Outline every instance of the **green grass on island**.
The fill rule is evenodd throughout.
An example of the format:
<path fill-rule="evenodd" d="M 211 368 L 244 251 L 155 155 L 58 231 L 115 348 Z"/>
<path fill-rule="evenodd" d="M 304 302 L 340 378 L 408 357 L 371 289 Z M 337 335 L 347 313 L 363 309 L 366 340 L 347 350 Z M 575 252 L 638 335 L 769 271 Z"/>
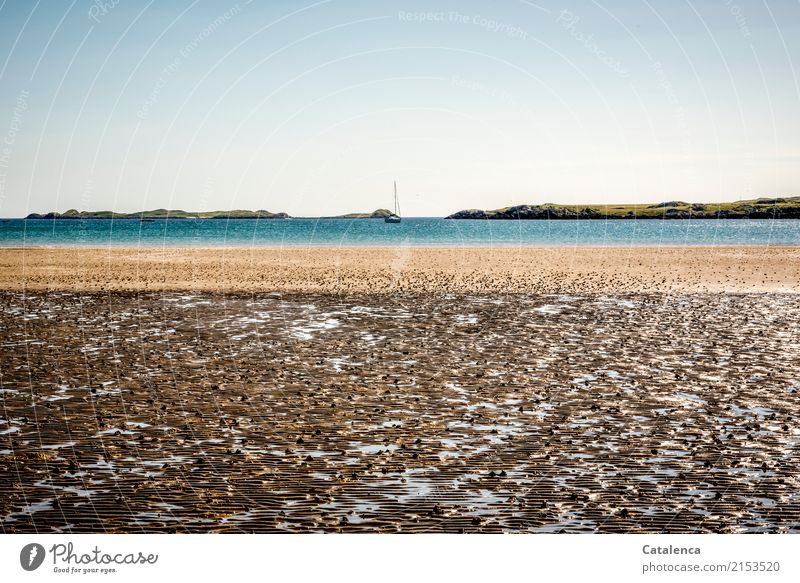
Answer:
<path fill-rule="evenodd" d="M 786 198 L 762 198 L 724 203 L 691 203 L 680 201 L 672 201 L 653 204 L 609 205 L 563 205 L 548 203 L 540 205 L 521 205 L 492 210 L 469 209 L 460 211 L 445 218 L 452 219 L 518 219 L 672 219 L 743 218 L 800 218 L 800 196 Z"/>
<path fill-rule="evenodd" d="M 45 214 L 33 213 L 29 214 L 25 219 L 108 219 L 123 220 L 204 219 L 281 219 L 292 218 L 285 212 L 274 213 L 264 210 L 244 210 L 193 212 L 178 210 L 159 209 L 132 213 L 119 213 L 111 211 L 80 211 L 71 209 L 63 213 L 51 212 Z M 338 216 L 318 217 L 328 219 L 382 219 L 394 214 L 386 209 L 378 209 L 370 213 L 352 213 Z M 319 218 L 317 217 L 303 217 L 307 218 Z"/>
<path fill-rule="evenodd" d="M 190 212 L 179 210 L 158 209 L 131 213 L 119 213 L 111 211 L 80 211 L 71 209 L 63 213 L 51 212 L 45 214 L 31 213 L 25 218 L 30 219 L 134 219 L 138 220 L 147 219 L 233 219 L 250 218 L 273 219 L 288 218 L 287 213 L 274 213 L 264 210 L 238 210 L 224 211 Z"/>
<path fill-rule="evenodd" d="M 781 197 L 777 198 L 762 198 L 723 203 L 691 203 L 680 201 L 671 201 L 654 204 L 606 205 L 563 205 L 548 203 L 537 205 L 521 205 L 491 210 L 469 209 L 456 212 L 444 218 L 451 219 L 528 220 L 555 219 L 674 219 L 753 218 L 772 219 L 791 218 L 800 219 L 800 197 Z M 63 213 L 51 212 L 45 214 L 31 213 L 26 219 L 116 219 L 152 220 L 173 219 L 283 219 L 292 218 L 287 213 L 262 210 L 244 210 L 193 212 L 178 210 L 159 209 L 132 213 L 120 213 L 109 211 L 80 211 L 72 209 Z M 352 213 L 338 216 L 306 217 L 299 218 L 352 219 L 382 219 L 393 214 L 388 209 L 379 209 L 370 213 Z"/>

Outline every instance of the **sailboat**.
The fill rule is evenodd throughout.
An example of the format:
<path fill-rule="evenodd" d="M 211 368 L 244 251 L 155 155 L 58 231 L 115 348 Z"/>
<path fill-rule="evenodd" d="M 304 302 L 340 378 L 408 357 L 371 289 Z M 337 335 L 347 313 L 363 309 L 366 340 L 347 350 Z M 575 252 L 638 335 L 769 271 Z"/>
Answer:
<path fill-rule="evenodd" d="M 394 181 L 394 211 L 392 215 L 388 216 L 384 219 L 386 223 L 400 223 L 401 221 L 399 205 L 397 194 L 396 181 Z"/>

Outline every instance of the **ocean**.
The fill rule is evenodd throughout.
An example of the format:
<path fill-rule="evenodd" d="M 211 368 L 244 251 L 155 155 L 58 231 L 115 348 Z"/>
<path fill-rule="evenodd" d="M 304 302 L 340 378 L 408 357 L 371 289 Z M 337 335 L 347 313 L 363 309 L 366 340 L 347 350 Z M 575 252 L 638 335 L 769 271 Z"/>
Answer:
<path fill-rule="evenodd" d="M 585 221 L 563 220 L 535 221 L 449 220 L 438 218 L 404 218 L 401 224 L 389 224 L 373 219 L 287 219 L 267 220 L 245 219 L 176 219 L 155 221 L 90 219 L 48 220 L 0 219 L 0 247 L 67 246 L 288 246 L 391 246 L 404 245 L 427 246 L 623 246 L 752 245 L 766 246 L 800 245 L 800 220 L 591 220 Z"/>

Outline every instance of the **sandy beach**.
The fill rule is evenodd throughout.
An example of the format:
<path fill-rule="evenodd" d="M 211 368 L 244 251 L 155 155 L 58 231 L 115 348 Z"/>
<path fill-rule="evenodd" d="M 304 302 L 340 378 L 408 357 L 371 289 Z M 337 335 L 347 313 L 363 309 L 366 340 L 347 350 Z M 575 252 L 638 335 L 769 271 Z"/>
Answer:
<path fill-rule="evenodd" d="M 66 248 L 0 249 L 0 289 L 10 290 L 271 292 L 340 293 L 613 293 L 800 292 L 800 247 L 621 247 L 425 248 L 406 246 L 394 248 L 284 248 Z"/>
<path fill-rule="evenodd" d="M 250 249 L 49 249 L 0 251 L 0 324 L 3 330 L 0 397 L 0 531 L 35 532 L 800 532 L 800 429 L 799 250 L 792 248 L 584 249 L 349 249 Z"/>

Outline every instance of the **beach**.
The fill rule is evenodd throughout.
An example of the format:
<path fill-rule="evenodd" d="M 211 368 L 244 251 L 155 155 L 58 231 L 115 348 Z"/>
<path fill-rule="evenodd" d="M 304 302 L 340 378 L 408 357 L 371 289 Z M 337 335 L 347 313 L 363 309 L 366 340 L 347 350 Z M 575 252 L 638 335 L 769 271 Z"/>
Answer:
<path fill-rule="evenodd" d="M 137 291 L 279 292 L 339 294 L 452 293 L 706 293 L 800 292 L 800 247 L 737 246 L 733 247 L 620 247 L 410 247 L 296 247 L 280 248 L 102 247 L 0 248 L 0 290 Z"/>
<path fill-rule="evenodd" d="M 800 249 L 791 247 L 409 248 L 56 248 L 0 250 L 0 321 L 3 331 L 0 436 L 0 526 L 3 532 L 378 532 L 687 533 L 800 532 L 800 462 L 797 454 L 800 411 Z"/>

